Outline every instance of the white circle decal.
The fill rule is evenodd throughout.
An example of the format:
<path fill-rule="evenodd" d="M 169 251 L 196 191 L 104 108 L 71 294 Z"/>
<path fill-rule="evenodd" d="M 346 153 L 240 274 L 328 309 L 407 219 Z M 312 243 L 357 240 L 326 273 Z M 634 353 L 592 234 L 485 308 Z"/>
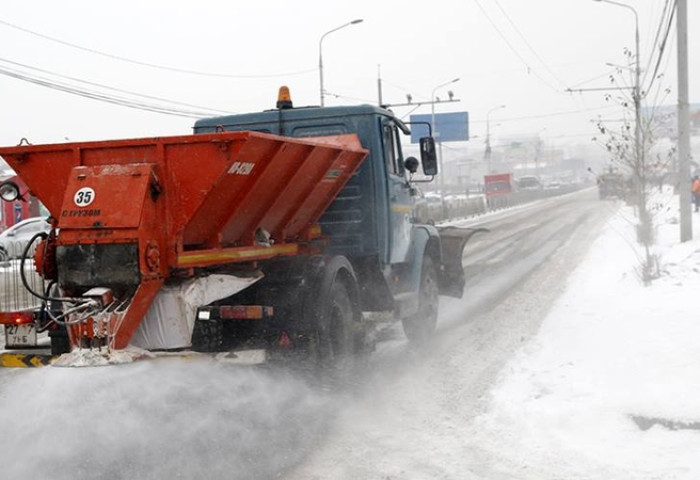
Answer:
<path fill-rule="evenodd" d="M 94 201 L 95 197 L 95 193 L 93 189 L 89 187 L 83 187 L 76 192 L 74 196 L 74 203 L 79 207 L 85 207 L 89 205 Z"/>

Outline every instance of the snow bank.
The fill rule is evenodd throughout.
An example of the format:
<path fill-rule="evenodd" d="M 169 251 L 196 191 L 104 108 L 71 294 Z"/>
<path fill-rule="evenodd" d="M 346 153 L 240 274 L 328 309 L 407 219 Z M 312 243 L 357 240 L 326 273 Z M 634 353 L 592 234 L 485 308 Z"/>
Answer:
<path fill-rule="evenodd" d="M 649 287 L 643 287 L 637 275 L 639 254 L 634 250 L 632 212 L 626 207 L 612 219 L 583 262 L 569 279 L 567 290 L 550 312 L 535 340 L 522 349 L 501 375 L 500 383 L 494 390 L 488 412 L 475 420 L 473 426 L 486 448 L 521 470 L 518 478 L 542 478 L 542 472 L 550 472 L 555 478 L 700 478 L 700 470 L 700 385 L 700 241 L 678 244 L 677 198 L 660 198 L 656 214 L 660 223 L 657 228 L 658 244 L 655 251 L 660 257 L 661 277 Z M 700 238 L 700 229 L 695 227 L 694 238 Z M 694 223 L 700 223 L 700 214 L 694 214 Z"/>

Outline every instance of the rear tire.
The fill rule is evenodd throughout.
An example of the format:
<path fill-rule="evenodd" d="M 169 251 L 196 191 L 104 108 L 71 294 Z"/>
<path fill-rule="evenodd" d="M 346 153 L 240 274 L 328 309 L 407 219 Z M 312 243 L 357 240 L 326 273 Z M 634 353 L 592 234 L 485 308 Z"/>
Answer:
<path fill-rule="evenodd" d="M 344 382 L 354 369 L 362 340 L 361 316 L 357 302 L 357 289 L 355 277 L 351 265 L 344 257 L 332 257 L 322 268 L 306 293 L 294 342 L 296 346 L 295 351 L 307 372 L 324 384 L 335 384 Z"/>
<path fill-rule="evenodd" d="M 415 314 L 405 318 L 402 321 L 404 332 L 409 341 L 416 342 L 425 341 L 432 335 L 435 330 L 438 316 L 439 294 L 437 280 L 437 270 L 432 260 L 429 256 L 425 256 L 423 262 L 421 276 L 421 280 L 419 294 L 419 306 L 418 310 Z"/>

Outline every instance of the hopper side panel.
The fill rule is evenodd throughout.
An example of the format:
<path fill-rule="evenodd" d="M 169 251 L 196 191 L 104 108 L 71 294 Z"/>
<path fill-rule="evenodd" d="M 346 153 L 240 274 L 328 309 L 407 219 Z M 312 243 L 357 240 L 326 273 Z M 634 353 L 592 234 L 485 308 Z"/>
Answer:
<path fill-rule="evenodd" d="M 314 146 L 300 143 L 285 142 L 280 144 L 278 149 L 271 157 L 264 171 L 257 177 L 255 186 L 247 191 L 232 211 L 223 231 L 223 239 L 228 244 L 234 241 L 252 239 L 256 229 L 261 226 L 269 232 L 273 231 L 275 226 L 263 220 L 275 211 L 274 206 L 282 191 L 286 190 L 292 184 L 299 181 L 297 174 L 315 148 Z M 293 208 L 292 204 L 287 208 Z M 266 227 L 261 224 L 266 223 Z"/>
<path fill-rule="evenodd" d="M 217 186 L 219 180 L 225 173 L 238 153 L 244 145 L 244 141 L 234 141 L 227 144 L 208 142 L 176 144 L 168 144 L 164 146 L 163 154 L 167 161 L 167 177 L 166 194 L 169 198 L 169 209 L 172 226 L 172 234 L 176 236 L 183 235 L 184 243 L 193 242 L 206 234 L 198 236 L 191 233 L 199 229 L 206 229 L 207 218 L 201 212 L 208 197 Z M 187 240 L 188 235 L 196 238 Z"/>
<path fill-rule="evenodd" d="M 347 150 L 340 150 L 329 166 L 325 175 L 303 202 L 286 227 L 285 232 L 285 237 L 294 237 L 298 235 L 306 228 L 316 223 L 349 179 L 365 157 L 367 153 Z"/>
<path fill-rule="evenodd" d="M 28 150 L 21 153 L 10 153 L 6 150 L 16 150 L 18 148 L 0 149 L 0 155 L 17 174 L 28 187 L 29 191 L 42 202 L 55 218 L 59 217 L 64 194 L 73 167 L 79 164 L 76 160 L 72 150 L 68 149 L 35 151 Z"/>
<path fill-rule="evenodd" d="M 328 148 L 316 147 L 310 153 L 282 190 L 280 190 L 269 212 L 261 221 L 260 226 L 272 234 L 273 238 L 277 240 L 292 240 L 293 238 L 286 234 L 287 227 L 292 219 L 297 215 L 300 207 L 326 175 L 329 167 L 337 155 L 337 150 Z"/>
<path fill-rule="evenodd" d="M 240 208 L 241 202 L 248 192 L 252 190 L 258 182 L 259 178 L 263 175 L 275 153 L 280 147 L 281 141 L 277 139 L 251 136 L 237 152 L 227 159 L 226 168 L 221 171 L 215 181 L 209 183 L 203 200 L 186 225 L 183 235 L 183 245 L 204 245 L 217 237 L 231 217 L 235 214 L 244 218 L 252 213 Z M 231 244 L 236 243 L 238 238 L 226 238 L 225 242 Z"/>

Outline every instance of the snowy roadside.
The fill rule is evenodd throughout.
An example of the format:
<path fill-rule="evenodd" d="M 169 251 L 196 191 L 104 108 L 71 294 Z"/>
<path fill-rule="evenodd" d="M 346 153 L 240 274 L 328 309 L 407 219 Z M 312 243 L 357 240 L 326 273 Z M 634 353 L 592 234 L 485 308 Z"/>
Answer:
<path fill-rule="evenodd" d="M 679 245 L 678 197 L 660 198 L 657 234 L 662 276 L 647 288 L 642 286 L 635 271 L 639 265 L 630 245 L 634 244 L 631 208 L 625 207 L 612 218 L 583 261 L 568 280 L 566 291 L 553 306 L 536 337 L 522 348 L 502 372 L 486 413 L 474 419 L 469 429 L 474 442 L 497 458 L 501 470 L 514 474 L 512 478 L 621 479 L 698 479 L 700 473 L 700 316 L 700 214 L 694 214 L 694 241 Z"/>

